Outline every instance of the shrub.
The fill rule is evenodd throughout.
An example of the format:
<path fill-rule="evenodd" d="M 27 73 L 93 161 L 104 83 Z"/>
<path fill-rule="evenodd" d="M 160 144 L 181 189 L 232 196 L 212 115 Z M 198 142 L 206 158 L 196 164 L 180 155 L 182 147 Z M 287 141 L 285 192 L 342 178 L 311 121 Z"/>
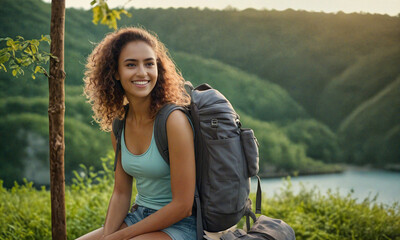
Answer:
<path fill-rule="evenodd" d="M 114 179 L 113 164 L 114 157 L 113 152 L 109 152 L 107 156 L 101 159 L 103 170 L 94 173 L 94 167 L 86 167 L 82 165 L 80 171 L 74 171 L 74 175 L 73 184 L 66 186 L 65 193 L 65 198 L 68 239 L 74 239 L 103 225 L 105 218 L 108 204 L 112 191 Z M 23 185 L 16 184 L 9 190 L 4 188 L 0 179 L 0 239 L 36 239 L 40 240 L 47 239 L 51 239 L 51 213 L 50 192 L 43 187 L 39 190 L 35 189 L 32 182 L 25 180 Z M 133 197 L 136 191 L 134 187 Z"/>
<path fill-rule="evenodd" d="M 399 239 L 400 233 L 400 206 L 398 202 L 391 205 L 378 204 L 375 198 L 367 198 L 361 203 L 357 203 L 350 193 L 345 197 L 341 197 L 338 192 L 332 191 L 323 196 L 319 191 L 302 189 L 298 194 L 294 194 L 290 180 L 286 180 L 281 191 L 272 196 L 264 196 L 262 204 L 262 213 L 270 217 L 282 219 L 294 228 L 298 240 L 308 239 Z M 75 173 L 75 177 L 71 186 L 67 186 L 65 191 L 68 239 L 73 239 L 95 229 L 99 228 L 104 222 L 107 208 L 113 186 L 113 152 L 109 152 L 107 156 L 101 159 L 103 170 L 95 173 L 91 167 L 82 166 L 81 170 Z M 36 190 L 31 183 L 25 181 L 23 186 L 17 184 L 10 190 L 5 189 L 0 180 L 0 239 L 51 239 L 50 193 L 44 188 Z M 251 200 L 255 203 L 255 195 L 251 194 Z M 137 195 L 136 190 L 133 186 L 133 196 Z M 243 227 L 243 219 L 238 225 Z"/>

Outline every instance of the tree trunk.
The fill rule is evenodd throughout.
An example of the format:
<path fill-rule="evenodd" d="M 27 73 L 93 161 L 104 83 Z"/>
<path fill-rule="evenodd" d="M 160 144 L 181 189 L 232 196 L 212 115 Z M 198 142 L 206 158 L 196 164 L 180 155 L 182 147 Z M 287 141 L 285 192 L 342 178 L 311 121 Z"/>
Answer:
<path fill-rule="evenodd" d="M 64 139 L 64 119 L 65 105 L 64 82 L 65 78 L 64 65 L 64 36 L 65 14 L 65 0 L 52 0 L 51 11 L 51 27 L 50 32 L 51 40 L 51 44 L 50 48 L 51 54 L 57 57 L 57 59 L 51 58 L 50 63 L 49 92 L 49 106 L 48 110 L 49 120 L 50 175 L 52 228 L 52 240 L 67 240 L 66 230 L 65 197 L 64 153 L 65 146 Z"/>

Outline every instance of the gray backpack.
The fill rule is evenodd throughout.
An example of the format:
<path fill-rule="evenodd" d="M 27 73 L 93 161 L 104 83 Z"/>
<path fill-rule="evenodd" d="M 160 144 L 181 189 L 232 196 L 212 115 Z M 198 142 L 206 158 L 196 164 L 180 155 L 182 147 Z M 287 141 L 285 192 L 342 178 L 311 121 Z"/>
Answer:
<path fill-rule="evenodd" d="M 250 188 L 250 177 L 257 176 L 258 182 L 256 208 L 256 213 L 261 213 L 261 193 L 260 180 L 258 176 L 259 164 L 258 143 L 251 129 L 242 128 L 237 114 L 228 100 L 218 91 L 206 84 L 202 84 L 194 89 L 188 81 L 185 86 L 191 97 L 191 106 L 184 107 L 168 104 L 161 108 L 156 117 L 154 137 L 159 151 L 165 161 L 169 164 L 169 159 L 166 128 L 166 121 L 171 112 L 178 109 L 184 112 L 191 120 L 194 129 L 195 143 L 196 175 L 196 190 L 194 208 L 194 213 L 197 219 L 197 231 L 198 239 L 203 239 L 203 230 L 214 232 L 225 230 L 238 223 L 242 217 L 254 215 L 251 210 L 251 203 L 248 199 Z M 121 134 L 125 119 L 115 119 L 113 123 L 113 131 L 117 141 L 114 169 L 116 165 L 117 156 L 120 150 Z"/>

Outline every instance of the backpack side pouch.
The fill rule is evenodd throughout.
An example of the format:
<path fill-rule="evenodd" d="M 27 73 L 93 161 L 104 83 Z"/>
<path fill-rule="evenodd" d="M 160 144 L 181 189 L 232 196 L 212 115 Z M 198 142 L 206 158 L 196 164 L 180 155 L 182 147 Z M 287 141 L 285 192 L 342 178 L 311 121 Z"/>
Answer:
<path fill-rule="evenodd" d="M 258 142 L 254 135 L 254 133 L 252 129 L 246 128 L 242 128 L 241 131 L 241 142 L 245 156 L 247 162 L 248 172 L 248 177 L 251 177 L 256 176 L 259 170 L 259 157 Z"/>

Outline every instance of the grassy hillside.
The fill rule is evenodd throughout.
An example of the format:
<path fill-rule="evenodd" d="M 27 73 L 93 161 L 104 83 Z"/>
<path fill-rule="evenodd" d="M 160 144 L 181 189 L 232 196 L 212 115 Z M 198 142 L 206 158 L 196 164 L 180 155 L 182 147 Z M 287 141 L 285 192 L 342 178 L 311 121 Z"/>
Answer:
<path fill-rule="evenodd" d="M 350 143 L 346 145 L 346 152 L 353 152 L 355 155 L 347 155 L 347 158 L 353 158 L 353 161 L 358 162 L 369 163 L 379 165 L 386 159 L 391 158 L 400 159 L 400 150 L 399 146 L 400 140 L 400 115 L 398 111 L 400 104 L 400 75 L 396 80 L 387 86 L 372 98 L 362 104 L 347 117 L 340 126 L 339 132 L 343 142 Z"/>
<path fill-rule="evenodd" d="M 130 19 L 124 19 L 123 23 L 127 25 L 139 23 L 157 32 L 162 40 L 166 42 L 171 48 L 216 59 L 242 69 L 247 72 L 259 75 L 263 79 L 267 79 L 282 86 L 311 113 L 321 118 L 324 114 L 318 114 L 318 99 L 326 86 L 360 59 L 379 51 L 388 51 L 398 44 L 400 18 L 379 15 L 307 13 L 309 12 L 288 10 L 284 11 L 258 11 L 251 9 L 240 11 L 223 11 L 188 9 L 147 9 L 145 10 L 133 10 L 134 17 Z M 371 55 L 368 61 L 372 63 L 381 64 Z M 389 65 L 396 66 L 398 61 L 392 61 Z M 375 82 L 380 79 L 370 79 Z M 359 94 L 355 90 L 352 94 Z"/>
<path fill-rule="evenodd" d="M 263 118 L 276 122 L 282 121 L 288 123 L 292 122 L 296 119 L 307 119 L 304 110 L 292 100 L 285 90 L 274 84 L 266 82 L 255 76 L 251 76 L 237 69 L 233 68 L 215 60 L 209 60 L 183 53 L 174 53 L 174 58 L 185 76 L 196 85 L 201 83 L 207 82 L 218 89 L 232 100 L 232 104 L 239 110 L 244 126 L 253 128 L 260 143 L 260 163 L 263 175 L 270 172 L 271 168 L 285 172 L 298 171 L 302 172 L 323 171 L 331 167 L 327 167 L 320 161 L 331 162 L 327 157 L 313 159 L 307 152 L 308 143 L 302 140 L 294 142 L 290 139 L 293 134 L 287 135 L 278 125 L 254 119 Z M 4 184 L 9 187 L 17 176 L 23 176 L 42 184 L 43 177 L 38 176 L 39 170 L 35 176 L 26 172 L 34 166 L 40 170 L 48 168 L 48 145 L 47 110 L 48 98 L 40 96 L 33 97 L 15 96 L 0 99 L 0 115 L 4 117 L 0 123 L 0 130 L 5 133 L 1 139 L 4 143 L 0 151 L 4 171 L 0 171 L 0 178 L 6 179 Z M 101 133 L 96 124 L 92 125 L 90 105 L 83 99 L 81 86 L 66 86 L 66 124 L 65 128 L 66 146 L 66 165 L 67 181 L 71 177 L 72 170 L 77 169 L 80 163 L 93 166 L 98 170 L 100 166 L 99 159 L 107 149 L 111 149 L 108 134 Z M 237 95 L 237 89 L 242 89 L 246 94 Z M 337 139 L 327 139 L 334 144 L 337 143 Z M 14 163 L 6 160 L 10 158 L 15 158 Z M 41 146 L 33 145 L 37 142 L 41 142 Z M 13 144 L 7 145 L 11 138 Z M 320 134 L 311 134 L 313 138 Z M 315 124 L 323 125 L 314 120 Z M 48 175 L 47 171 L 40 171 Z M 340 150 L 336 149 L 335 155 Z M 32 137 L 25 139 L 27 135 Z M 14 151 L 19 153 L 13 155 Z"/>
<path fill-rule="evenodd" d="M 240 113 L 245 122 L 251 122 L 246 126 L 256 128 L 257 136 L 262 144 L 261 165 L 264 172 L 273 166 L 278 169 L 288 171 L 318 171 L 325 166 L 307 156 L 306 146 L 292 142 L 279 127 L 274 125 L 273 130 L 276 134 L 270 134 L 267 128 L 258 127 L 250 121 L 264 123 L 259 120 L 288 123 L 300 119 L 307 119 L 308 115 L 305 110 L 292 99 L 286 91 L 277 85 L 264 80 L 218 61 L 180 52 L 172 53 L 175 61 L 186 79 L 192 81 L 194 85 L 206 82 L 219 90 L 229 98 Z M 48 133 L 47 106 L 48 102 L 47 81 L 43 77 L 35 80 L 24 77 L 15 79 L 3 72 L 1 78 L 1 85 L 6 86 L 0 90 L 0 113 L 3 119 L 0 123 L 0 130 L 7 133 L 2 136 L 2 141 L 6 142 L 11 140 L 15 143 L 1 149 L 1 161 L 5 167 L 4 171 L 0 172 L 0 177 L 6 179 L 5 185 L 10 186 L 14 180 L 22 178 L 17 176 L 24 176 L 40 184 L 46 183 L 48 163 L 47 143 Z M 82 94 L 82 82 L 84 59 L 83 51 L 89 52 L 92 47 L 90 42 L 76 39 L 83 38 L 78 31 L 72 31 L 71 35 L 67 33 L 67 39 L 74 39 L 75 43 L 67 50 L 66 59 L 67 78 L 66 83 L 66 165 L 67 181 L 71 177 L 72 170 L 77 169 L 80 163 L 93 166 L 98 170 L 100 166 L 99 158 L 107 149 L 111 149 L 109 142 L 108 135 L 100 132 L 96 124 L 92 124 L 90 106 L 86 103 Z M 69 17 L 72 25 L 77 25 L 75 17 Z M 6 162 L 11 157 L 15 158 L 15 162 Z M 243 94 L 237 94 L 239 88 Z M 41 142 L 40 146 L 34 143 Z M 311 163 L 314 167 L 310 170 Z M 33 173 L 30 169 L 36 169 Z M 14 151 L 19 154 L 13 155 Z"/>
<path fill-rule="evenodd" d="M 398 144 L 400 135 L 398 121 L 399 109 L 396 104 L 396 78 L 399 74 L 398 64 L 399 60 L 398 29 L 399 18 L 377 15 L 308 13 L 300 11 L 257 11 L 250 9 L 242 11 L 224 11 L 190 9 L 131 9 L 133 18 L 123 18 L 121 25 L 141 25 L 156 32 L 162 41 L 166 43 L 185 78 L 197 84 L 208 82 L 227 96 L 251 127 L 258 128 L 256 134 L 264 144 L 261 148 L 263 169 L 267 169 L 270 163 L 287 170 L 298 170 L 312 162 L 318 168 L 323 166 L 317 161 L 334 162 L 342 160 L 359 163 L 394 163 L 399 161 Z M 103 26 L 94 26 L 91 22 L 92 15 L 90 11 L 67 9 L 66 16 L 65 66 L 67 75 L 66 115 L 72 127 L 66 131 L 66 136 L 70 136 L 67 146 L 72 153 L 66 154 L 68 162 L 73 163 L 71 169 L 76 169 L 78 162 L 85 161 L 95 166 L 100 163 L 96 154 L 103 154 L 104 146 L 109 144 L 108 136 L 100 137 L 97 124 L 91 124 L 91 111 L 81 94 L 85 59 L 93 47 L 109 30 Z M 47 125 L 47 80 L 43 77 L 33 80 L 25 76 L 14 80 L 9 73 L 0 72 L 0 104 L 2 140 L 6 144 L 5 132 L 16 141 L 18 135 L 15 123 L 29 122 L 36 118 L 39 125 L 31 124 L 26 131 L 39 135 L 46 140 L 46 130 L 38 131 L 35 126 Z M 27 38 L 36 38 L 49 33 L 50 5 L 37 0 L 26 0 L 23 5 L 11 0 L 3 0 L 0 12 L 0 37 L 21 35 Z M 26 145 L 23 141 L 11 148 L 2 147 L 1 162 L 6 162 L 12 152 L 19 151 L 21 160 L 26 152 L 16 147 Z M 92 156 L 76 155 L 82 148 L 78 147 L 79 140 L 94 147 Z M 80 138 L 74 138 L 76 132 L 86 132 Z M 315 116 L 331 127 L 309 117 Z M 14 126 L 15 131 L 8 134 L 10 125 Z M 338 136 L 331 129 L 338 129 Z M 374 139 L 385 139 L 379 142 Z"/>
<path fill-rule="evenodd" d="M 133 10 L 134 17 L 123 21 L 124 25 L 141 24 L 157 32 L 162 40 L 171 48 L 215 59 L 239 68 L 250 74 L 256 74 L 262 79 L 276 83 L 285 89 L 309 114 L 325 123 L 336 131 L 349 115 L 365 103 L 376 97 L 400 75 L 400 52 L 399 48 L 400 18 L 383 15 L 336 13 L 338 14 L 312 13 L 291 10 L 281 11 L 258 11 L 251 9 L 240 11 L 229 11 L 201 10 L 193 9 L 171 9 L 165 10 L 157 9 Z M 385 158 L 379 161 L 399 163 L 397 149 L 380 145 L 369 144 L 369 152 L 363 151 L 356 153 L 348 149 L 346 161 L 369 163 L 370 152 L 378 152 L 385 151 Z M 371 119 L 360 119 L 356 123 L 366 129 L 362 138 L 358 138 L 356 143 L 343 141 L 343 146 L 354 144 L 362 145 L 369 141 L 374 142 L 375 132 L 381 130 L 370 127 L 379 125 L 381 121 L 379 117 Z M 389 111 L 400 115 L 400 109 L 395 105 L 388 105 Z M 385 131 L 396 128 L 396 124 L 386 126 Z M 394 131 L 392 139 L 400 139 L 399 133 Z M 376 105 L 371 107 L 373 112 L 379 112 Z M 396 122 L 396 118 L 391 118 L 388 122 Z M 339 136 L 346 140 L 346 136 Z"/>
<path fill-rule="evenodd" d="M 367 55 L 359 57 L 355 62 L 339 75 L 334 77 L 330 83 L 326 86 L 320 96 L 317 109 L 323 121 L 336 128 L 340 126 L 344 121 L 347 118 L 362 105 L 377 96 L 382 94 L 382 90 L 391 85 L 400 74 L 399 66 L 400 62 L 400 45 L 393 47 L 384 46 L 379 48 Z M 391 99 L 396 100 L 394 94 Z M 394 104 L 391 111 L 395 111 Z M 374 119 L 380 121 L 379 117 Z M 374 110 L 379 112 L 379 109 Z M 386 127 L 391 127 L 391 124 Z"/>
<path fill-rule="evenodd" d="M 206 83 L 219 90 L 230 100 L 234 107 L 239 109 L 246 114 L 265 121 L 288 121 L 300 118 L 308 118 L 307 114 L 301 106 L 294 101 L 286 91 L 277 85 L 267 81 L 263 80 L 256 76 L 227 65 L 215 60 L 202 58 L 198 56 L 184 53 L 176 53 L 172 55 L 183 75 L 185 79 L 192 82 L 194 86 Z"/>

